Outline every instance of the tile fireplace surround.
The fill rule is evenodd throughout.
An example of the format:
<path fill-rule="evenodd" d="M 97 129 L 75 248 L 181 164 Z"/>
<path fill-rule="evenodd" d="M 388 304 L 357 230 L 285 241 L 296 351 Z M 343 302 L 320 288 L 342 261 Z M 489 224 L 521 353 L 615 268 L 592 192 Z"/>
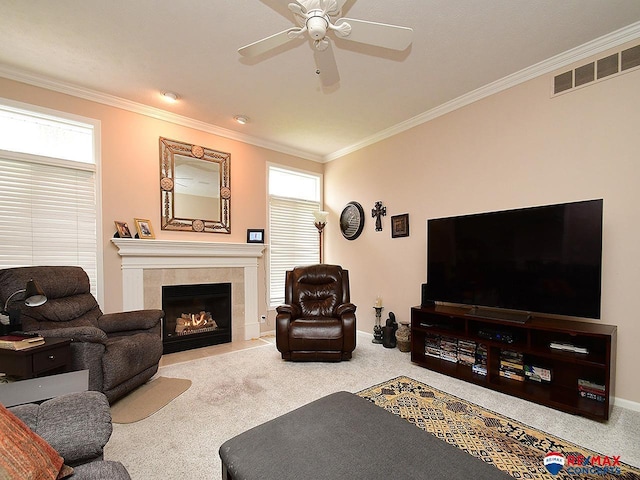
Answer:
<path fill-rule="evenodd" d="M 162 285 L 177 285 L 230 282 L 232 286 L 232 341 L 248 340 L 260 337 L 260 329 L 258 307 L 258 260 L 263 254 L 265 244 L 216 243 L 212 242 L 124 239 L 112 238 L 112 242 L 117 248 L 121 258 L 123 297 L 123 311 L 151 308 L 162 309 Z"/>

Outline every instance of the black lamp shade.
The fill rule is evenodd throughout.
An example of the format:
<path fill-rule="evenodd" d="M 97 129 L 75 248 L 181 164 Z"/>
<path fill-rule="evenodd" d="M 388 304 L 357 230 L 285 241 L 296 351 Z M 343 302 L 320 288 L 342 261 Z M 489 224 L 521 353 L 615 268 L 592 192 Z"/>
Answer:
<path fill-rule="evenodd" d="M 29 307 L 36 307 L 44 304 L 48 300 L 44 292 L 38 284 L 32 279 L 27 282 L 25 292 L 25 305 Z"/>

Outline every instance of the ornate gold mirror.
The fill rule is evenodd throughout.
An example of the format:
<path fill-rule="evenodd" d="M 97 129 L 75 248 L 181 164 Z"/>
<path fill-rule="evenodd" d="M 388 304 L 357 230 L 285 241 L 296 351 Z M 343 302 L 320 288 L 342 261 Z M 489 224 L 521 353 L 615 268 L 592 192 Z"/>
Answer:
<path fill-rule="evenodd" d="M 213 150 L 208 148 L 176 141 L 160 137 L 160 154 L 162 230 L 171 230 L 216 233 L 230 233 L 230 154 Z"/>

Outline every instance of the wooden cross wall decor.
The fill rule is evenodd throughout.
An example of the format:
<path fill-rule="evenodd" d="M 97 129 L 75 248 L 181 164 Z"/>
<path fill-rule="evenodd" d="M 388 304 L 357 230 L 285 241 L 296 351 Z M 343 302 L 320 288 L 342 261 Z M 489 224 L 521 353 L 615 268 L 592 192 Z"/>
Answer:
<path fill-rule="evenodd" d="M 383 207 L 381 201 L 376 201 L 374 207 L 371 212 L 372 217 L 376 218 L 375 227 L 375 231 L 382 231 L 382 227 L 381 218 L 382 216 L 386 216 L 386 207 Z"/>

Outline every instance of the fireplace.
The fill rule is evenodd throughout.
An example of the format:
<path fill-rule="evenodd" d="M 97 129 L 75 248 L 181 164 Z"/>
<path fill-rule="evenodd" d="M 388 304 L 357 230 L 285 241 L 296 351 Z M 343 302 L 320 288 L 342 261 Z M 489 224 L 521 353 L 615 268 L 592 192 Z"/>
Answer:
<path fill-rule="evenodd" d="M 217 344 L 231 342 L 232 318 L 231 295 L 231 283 L 216 283 L 212 284 L 178 285 L 167 285 L 162 287 L 162 308 L 165 313 L 163 321 L 163 353 L 170 353 Z"/>
<path fill-rule="evenodd" d="M 167 285 L 200 284 L 230 282 L 232 286 L 232 342 L 252 339 L 260 336 L 258 284 L 258 263 L 266 244 L 163 240 L 143 241 L 126 238 L 112 238 L 111 243 L 115 245 L 121 258 L 122 280 L 122 311 L 145 309 L 162 309 L 162 286 Z"/>

